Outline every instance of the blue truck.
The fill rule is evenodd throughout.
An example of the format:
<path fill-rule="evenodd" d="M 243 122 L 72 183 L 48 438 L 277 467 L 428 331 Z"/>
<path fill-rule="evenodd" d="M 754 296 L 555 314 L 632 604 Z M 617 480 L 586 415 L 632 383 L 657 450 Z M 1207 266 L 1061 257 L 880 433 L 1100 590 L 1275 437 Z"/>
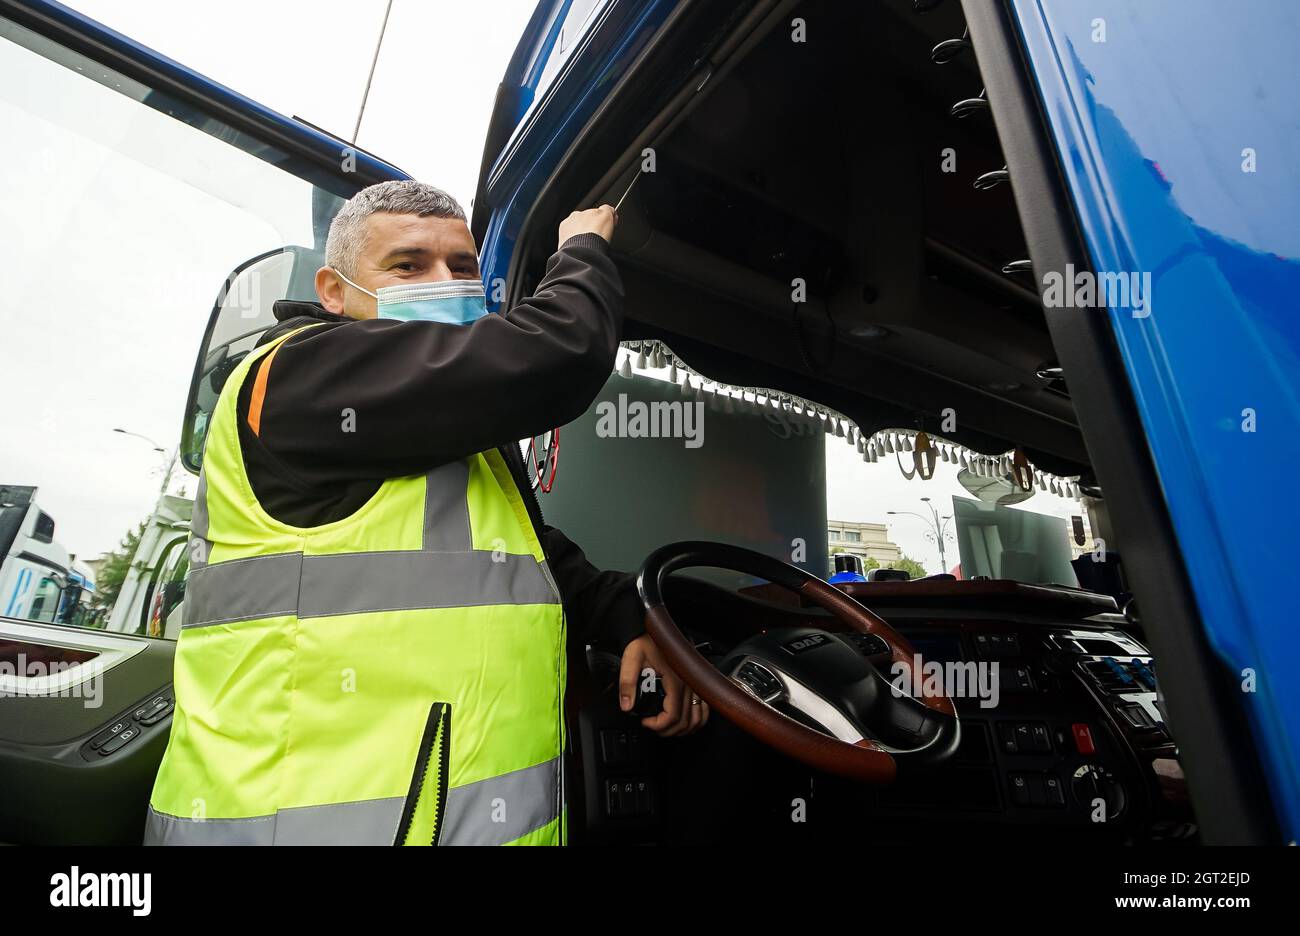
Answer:
<path fill-rule="evenodd" d="M 833 842 L 867 828 L 881 842 L 987 835 L 1045 844 L 1295 843 L 1300 829 L 1300 638 L 1290 617 L 1298 510 L 1291 491 L 1300 454 L 1300 331 L 1294 298 L 1300 279 L 1300 124 L 1295 120 L 1300 14 L 1285 0 L 1258 0 L 1226 10 L 1208 0 L 878 0 L 540 0 L 502 79 L 487 134 L 471 222 L 493 311 L 504 313 L 540 280 L 559 222 L 571 209 L 624 199 L 612 248 L 624 278 L 628 314 L 620 365 L 589 415 L 566 427 L 556 486 L 541 506 L 599 565 L 641 570 L 641 597 L 660 618 L 651 631 L 716 710 L 708 744 L 671 746 L 647 735 L 612 704 L 609 660 L 593 650 L 571 671 L 569 838 L 611 844 L 797 839 Z M 37 250 L 103 251 L 120 264 L 193 239 L 171 262 L 208 294 L 133 305 L 137 333 L 104 340 L 147 370 L 149 392 L 96 378 L 105 405 L 129 397 L 144 421 L 157 403 L 180 432 L 178 481 L 198 475 L 207 421 L 225 378 L 270 324 L 275 299 L 311 300 L 329 218 L 362 186 L 406 175 L 390 163 L 304 122 L 278 114 L 53 1 L 0 0 L 0 99 L 16 130 L 5 192 L 41 182 L 83 192 L 78 204 L 47 198 L 46 214 L 77 224 L 30 230 L 17 279 L 49 280 Z M 164 568 L 169 589 L 112 618 L 153 625 L 85 636 L 80 629 L 0 617 L 5 646 L 70 647 L 79 666 L 107 660 L 107 708 L 61 717 L 53 706 L 6 707 L 0 720 L 0 840 L 137 842 L 169 720 L 130 726 L 131 711 L 169 706 L 173 631 L 183 600 L 183 555 L 172 554 L 135 556 L 137 569 Z M 953 540 L 935 509 L 937 545 L 955 541 L 962 559 L 926 576 L 868 574 L 828 592 L 828 477 L 841 471 L 823 437 L 837 440 L 863 472 L 899 466 L 918 492 L 939 466 L 966 489 Z M 945 674 L 999 672 L 1000 700 L 942 690 L 876 725 L 831 673 L 837 665 L 882 667 L 906 648 Z M 705 407 L 705 443 L 601 436 L 598 408 L 624 397 Z M 37 353 L 14 305 L 5 306 L 5 368 Z M 1015 512 L 1016 493 L 1069 501 L 1035 524 Z M 115 301 L 80 283 L 86 324 Z M 813 801 L 808 822 L 790 822 L 791 796 Z M 669 574 L 690 566 L 719 566 L 742 576 Z M 51 386 L 111 362 L 87 359 Z M 99 752 L 124 723 L 133 740 Z M 83 462 L 50 465 L 61 481 Z"/>

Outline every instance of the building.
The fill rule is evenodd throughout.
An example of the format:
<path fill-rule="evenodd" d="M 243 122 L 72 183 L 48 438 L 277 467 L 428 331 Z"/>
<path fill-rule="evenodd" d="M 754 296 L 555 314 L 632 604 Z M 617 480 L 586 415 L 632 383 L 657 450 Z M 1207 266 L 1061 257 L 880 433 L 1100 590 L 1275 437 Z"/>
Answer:
<path fill-rule="evenodd" d="M 849 553 L 860 556 L 866 565 L 869 558 L 873 558 L 883 567 L 902 558 L 901 548 L 888 539 L 888 531 L 885 524 L 879 523 L 828 520 L 828 546 L 830 554 Z"/>

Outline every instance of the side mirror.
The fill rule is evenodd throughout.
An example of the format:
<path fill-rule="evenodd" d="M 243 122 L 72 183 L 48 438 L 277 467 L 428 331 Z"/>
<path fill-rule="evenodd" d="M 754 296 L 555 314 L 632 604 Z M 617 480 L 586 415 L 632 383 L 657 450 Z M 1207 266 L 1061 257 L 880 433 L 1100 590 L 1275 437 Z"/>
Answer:
<path fill-rule="evenodd" d="M 258 340 L 275 322 L 273 304 L 282 298 L 315 301 L 314 274 L 325 260 L 319 251 L 299 246 L 287 246 L 253 257 L 231 272 L 220 290 L 198 353 L 187 401 L 180 445 L 180 462 L 194 475 L 200 470 L 204 445 L 211 417 L 226 381 L 235 368 L 255 347 Z"/>

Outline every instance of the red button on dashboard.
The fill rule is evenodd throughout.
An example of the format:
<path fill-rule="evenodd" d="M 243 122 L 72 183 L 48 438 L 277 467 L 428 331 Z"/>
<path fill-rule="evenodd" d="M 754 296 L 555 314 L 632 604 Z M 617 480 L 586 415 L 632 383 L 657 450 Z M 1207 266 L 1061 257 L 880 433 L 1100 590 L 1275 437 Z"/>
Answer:
<path fill-rule="evenodd" d="M 1083 723 L 1076 723 L 1072 725 L 1072 732 L 1077 750 L 1080 754 L 1089 755 L 1095 753 L 1095 746 L 1089 726 Z"/>

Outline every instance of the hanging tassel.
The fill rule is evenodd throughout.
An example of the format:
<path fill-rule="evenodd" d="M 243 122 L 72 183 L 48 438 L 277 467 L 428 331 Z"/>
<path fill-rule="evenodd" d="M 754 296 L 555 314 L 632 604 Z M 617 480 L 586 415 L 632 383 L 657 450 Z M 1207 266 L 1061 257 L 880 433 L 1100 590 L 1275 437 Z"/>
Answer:
<path fill-rule="evenodd" d="M 638 343 L 638 351 L 636 359 L 636 367 L 641 370 L 646 370 L 648 362 L 646 353 L 644 343 Z"/>
<path fill-rule="evenodd" d="M 632 376 L 632 371 L 630 361 L 630 356 L 624 356 L 618 370 L 619 377 L 630 379 Z"/>

